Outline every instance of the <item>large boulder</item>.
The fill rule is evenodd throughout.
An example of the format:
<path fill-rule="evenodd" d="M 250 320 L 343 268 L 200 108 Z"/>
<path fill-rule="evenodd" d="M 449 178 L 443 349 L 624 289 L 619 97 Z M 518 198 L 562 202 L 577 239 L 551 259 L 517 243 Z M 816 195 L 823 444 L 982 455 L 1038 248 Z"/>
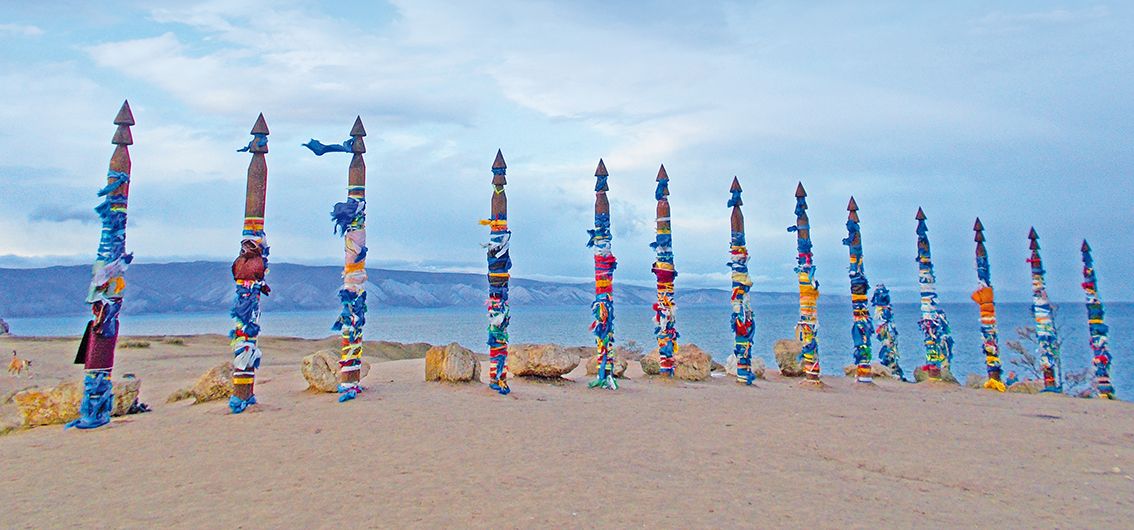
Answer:
<path fill-rule="evenodd" d="M 15 393 L 8 402 L 0 406 L 5 410 L 0 416 L 4 418 L 0 433 L 13 429 L 66 423 L 78 418 L 84 387 L 82 381 L 68 381 L 49 388 L 34 387 Z M 141 380 L 132 376 L 114 380 L 112 392 L 114 396 L 112 416 L 126 415 L 136 401 L 140 390 Z"/>
<path fill-rule="evenodd" d="M 677 352 L 674 356 L 674 378 L 692 381 L 702 381 L 710 378 L 713 361 L 707 353 L 694 344 L 679 345 Z M 656 349 L 649 354 L 643 357 L 640 362 L 643 372 L 649 375 L 660 375 L 660 352 Z"/>
<path fill-rule="evenodd" d="M 773 346 L 773 352 L 781 374 L 787 377 L 801 377 L 805 374 L 803 368 L 799 361 L 802 350 L 803 343 L 794 339 L 780 339 L 775 342 Z"/>
<path fill-rule="evenodd" d="M 566 348 L 552 344 L 521 344 L 510 347 L 507 362 L 509 372 L 516 376 L 528 376 L 533 377 L 556 378 L 571 372 L 580 364 L 579 355 L 570 353 Z"/>
<path fill-rule="evenodd" d="M 751 369 L 758 379 L 766 379 L 766 363 L 762 358 L 754 356 L 751 360 L 752 365 Z M 736 354 L 730 354 L 725 363 L 725 370 L 728 375 L 735 378 L 737 374 L 737 364 L 738 360 Z"/>
<path fill-rule="evenodd" d="M 202 374 L 192 386 L 176 391 L 168 397 L 167 404 L 185 399 L 193 398 L 195 404 L 222 399 L 228 399 L 233 393 L 233 385 L 232 380 L 233 366 L 230 360 L 215 366 Z"/>
<path fill-rule="evenodd" d="M 947 367 L 942 367 L 940 374 L 939 382 L 959 385 L 959 382 Z M 928 373 L 926 371 L 924 366 L 920 366 L 915 369 L 914 374 L 915 381 L 919 383 L 925 382 L 930 380 Z"/>
<path fill-rule="evenodd" d="M 871 364 L 871 377 L 876 378 L 893 378 L 893 373 L 891 369 L 877 362 Z M 844 366 L 844 375 L 847 377 L 856 377 L 857 373 L 857 365 L 851 365 Z"/>
<path fill-rule="evenodd" d="M 320 350 L 302 358 L 301 373 L 309 385 L 309 390 L 328 393 L 338 393 L 340 378 L 340 368 L 339 361 L 341 357 L 338 352 L 327 350 Z M 360 380 L 366 377 L 370 369 L 370 364 L 362 358 L 360 372 Z"/>
<path fill-rule="evenodd" d="M 475 353 L 454 342 L 448 345 L 431 347 L 425 354 L 425 381 L 464 382 L 480 382 L 480 362 Z"/>
<path fill-rule="evenodd" d="M 630 362 L 626 358 L 619 355 L 616 351 L 614 354 L 614 376 L 617 378 L 623 378 Z M 598 372 L 598 359 L 596 355 L 591 354 L 586 363 L 586 372 L 588 376 L 597 376 Z"/>

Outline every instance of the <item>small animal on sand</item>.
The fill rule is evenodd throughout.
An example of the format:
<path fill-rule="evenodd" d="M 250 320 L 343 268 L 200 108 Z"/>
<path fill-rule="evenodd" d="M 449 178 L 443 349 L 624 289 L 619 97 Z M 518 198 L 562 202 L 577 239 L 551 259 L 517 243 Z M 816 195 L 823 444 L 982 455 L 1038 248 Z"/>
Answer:
<path fill-rule="evenodd" d="M 8 373 L 14 376 L 18 376 L 27 371 L 29 372 L 32 365 L 32 360 L 23 359 L 19 358 L 16 351 L 12 350 L 12 357 L 8 367 Z"/>

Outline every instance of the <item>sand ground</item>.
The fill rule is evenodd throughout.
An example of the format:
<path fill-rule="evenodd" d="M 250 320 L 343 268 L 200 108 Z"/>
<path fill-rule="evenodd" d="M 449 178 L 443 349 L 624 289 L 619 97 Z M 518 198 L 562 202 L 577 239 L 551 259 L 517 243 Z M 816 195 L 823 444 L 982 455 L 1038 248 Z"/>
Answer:
<path fill-rule="evenodd" d="M 262 404 L 245 414 L 232 416 L 223 402 L 164 404 L 166 396 L 227 356 L 223 338 L 203 335 L 171 345 L 149 337 L 150 347 L 120 349 L 116 373 L 134 372 L 143 379 L 142 397 L 155 411 L 117 419 L 105 428 L 86 432 L 47 426 L 0 437 L 0 526 L 8 528 L 88 527 L 265 528 L 296 527 L 772 527 L 1127 527 L 1134 518 L 1134 404 L 881 382 L 874 388 L 857 388 L 841 376 L 827 378 L 831 388 L 818 392 L 777 376 L 747 389 L 720 377 L 701 384 L 647 380 L 635 366 L 619 392 L 588 389 L 582 367 L 561 383 L 518 380 L 505 398 L 480 385 L 425 384 L 423 360 L 378 361 L 365 383 L 370 390 L 354 402 L 339 405 L 333 395 L 309 393 L 298 369 L 300 357 L 331 342 L 268 338 L 256 392 Z M 33 379 L 0 378 L 0 395 L 29 383 L 50 384 L 60 377 L 79 377 L 80 368 L 69 365 L 77 340 L 2 339 L 0 353 L 15 348 L 35 361 Z"/>

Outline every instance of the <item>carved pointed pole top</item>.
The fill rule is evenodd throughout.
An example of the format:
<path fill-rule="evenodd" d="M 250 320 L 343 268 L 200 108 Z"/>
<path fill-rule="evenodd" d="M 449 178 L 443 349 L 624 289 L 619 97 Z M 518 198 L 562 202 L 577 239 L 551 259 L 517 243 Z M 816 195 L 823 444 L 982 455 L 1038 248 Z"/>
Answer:
<path fill-rule="evenodd" d="M 263 114 L 260 113 L 254 124 L 252 130 L 251 128 L 250 134 L 262 134 L 266 135 L 270 133 Z"/>
<path fill-rule="evenodd" d="M 740 183 L 737 177 L 735 175 L 730 187 L 730 192 L 739 192 L 743 191 Z"/>
<path fill-rule="evenodd" d="M 985 229 L 978 216 L 975 221 L 973 229 L 975 233 L 974 241 L 980 243 L 986 241 L 983 232 Z"/>
<path fill-rule="evenodd" d="M 597 177 L 604 177 L 608 176 L 607 170 L 603 160 L 600 158 L 594 174 Z"/>
<path fill-rule="evenodd" d="M 360 116 L 356 116 L 356 119 L 349 134 L 352 138 L 351 147 L 351 152 L 357 154 L 361 154 L 366 152 L 366 146 L 363 138 L 367 134 Z"/>
<path fill-rule="evenodd" d="M 119 145 L 133 145 L 132 135 L 129 127 L 134 125 L 135 123 L 128 101 L 124 101 L 113 122 L 114 124 L 118 126 L 112 140 L 112 144 Z"/>
<path fill-rule="evenodd" d="M 1092 249 L 1091 248 L 1088 243 L 1086 239 L 1082 240 L 1081 251 L 1083 253 L 1090 253 Z"/>
<path fill-rule="evenodd" d="M 1030 241 L 1029 248 L 1032 250 L 1036 250 L 1040 249 L 1038 241 L 1039 237 L 1037 233 L 1033 227 L 1029 230 L 1028 238 Z"/>
<path fill-rule="evenodd" d="M 507 183 L 505 174 L 507 166 L 501 150 L 499 148 L 492 166 L 493 179 L 491 183 L 495 186 L 501 186 L 501 187 Z M 500 192 L 503 192 L 503 188 L 501 188 Z"/>
<path fill-rule="evenodd" d="M 859 209 L 857 204 L 853 196 L 851 196 L 847 207 L 848 213 L 848 220 L 856 222 L 861 222 L 857 213 Z"/>
<path fill-rule="evenodd" d="M 806 197 L 807 194 L 801 182 L 797 182 L 797 187 L 795 193 L 795 197 L 800 198 Z"/>
<path fill-rule="evenodd" d="M 915 217 L 916 220 L 921 221 L 925 221 L 927 218 L 923 211 L 921 207 L 919 207 L 917 213 Z"/>
<path fill-rule="evenodd" d="M 664 164 L 662 164 L 659 169 L 657 174 L 656 181 L 660 182 L 670 180 L 664 166 Z"/>

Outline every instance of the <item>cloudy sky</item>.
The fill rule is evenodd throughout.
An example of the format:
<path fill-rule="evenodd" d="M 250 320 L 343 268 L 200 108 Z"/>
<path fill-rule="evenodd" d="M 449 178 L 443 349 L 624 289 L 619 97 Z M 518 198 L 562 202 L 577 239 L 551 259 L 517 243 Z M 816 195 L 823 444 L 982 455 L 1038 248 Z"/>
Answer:
<path fill-rule="evenodd" d="M 111 152 L 112 118 L 125 97 L 135 114 L 129 246 L 140 262 L 232 258 L 238 250 L 247 154 L 237 153 L 259 111 L 271 126 L 267 228 L 275 261 L 332 265 L 341 259 L 341 241 L 332 234 L 328 211 L 344 196 L 347 156 L 315 157 L 299 145 L 313 137 L 329 143 L 343 141 L 357 113 L 367 126 L 371 266 L 426 270 L 481 271 L 491 163 L 498 147 L 508 160 L 514 276 L 584 280 L 592 274 L 586 231 L 591 224 L 593 169 L 601 156 L 609 169 L 618 279 L 644 283 L 650 279 L 654 175 L 663 162 L 671 178 L 675 254 L 682 286 L 727 286 L 728 187 L 733 174 L 742 179 L 756 289 L 793 290 L 793 190 L 799 179 L 808 189 L 819 279 L 827 292 L 846 292 L 845 204 L 852 193 L 860 206 L 868 277 L 910 294 L 916 289 L 914 215 L 919 205 L 927 212 L 940 285 L 947 301 L 963 301 L 975 284 L 971 223 L 979 215 L 987 228 L 995 285 L 1008 299 L 1025 300 L 1029 289 L 1026 233 L 1033 224 L 1040 233 L 1053 298 L 1079 301 L 1079 241 L 1086 236 L 1095 248 L 1104 299 L 1134 301 L 1132 211 L 1134 139 L 1134 8 L 1121 2 L 951 2 L 934 5 L 770 2 L 592 2 L 274 1 L 221 0 L 201 2 L 34 2 L 6 3 L 0 26 L 0 266 L 90 262 L 100 228 L 93 210 Z"/>

